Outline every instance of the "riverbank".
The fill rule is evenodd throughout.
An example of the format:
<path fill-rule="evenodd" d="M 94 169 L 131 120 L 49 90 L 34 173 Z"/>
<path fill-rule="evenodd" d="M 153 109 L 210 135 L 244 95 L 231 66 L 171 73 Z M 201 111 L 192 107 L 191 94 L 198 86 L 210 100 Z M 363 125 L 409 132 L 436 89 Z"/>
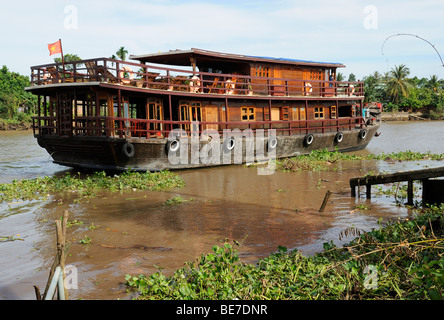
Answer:
<path fill-rule="evenodd" d="M 0 119 L 0 131 L 24 131 L 32 129 L 32 122 L 24 121 L 20 121 L 10 120 Z"/>
<path fill-rule="evenodd" d="M 442 116 L 440 114 L 434 113 L 433 115 L 429 113 L 417 112 L 382 112 L 381 115 L 381 120 L 384 121 L 408 121 L 429 120 L 442 120 Z"/>

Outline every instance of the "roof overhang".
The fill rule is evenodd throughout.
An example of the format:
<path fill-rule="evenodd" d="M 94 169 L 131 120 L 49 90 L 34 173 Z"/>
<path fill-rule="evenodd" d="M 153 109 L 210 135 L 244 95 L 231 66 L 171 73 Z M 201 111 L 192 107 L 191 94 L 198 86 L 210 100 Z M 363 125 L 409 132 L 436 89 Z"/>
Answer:
<path fill-rule="evenodd" d="M 205 64 L 217 62 L 230 63 L 264 63 L 299 66 L 323 67 L 326 68 L 338 68 L 346 66 L 340 63 L 320 62 L 294 59 L 282 58 L 264 57 L 245 55 L 223 53 L 193 48 L 189 50 L 171 50 L 167 52 L 163 52 L 140 55 L 131 55 L 130 59 L 139 61 L 143 63 L 151 63 L 172 65 L 189 66 L 192 58 L 198 64 Z"/>

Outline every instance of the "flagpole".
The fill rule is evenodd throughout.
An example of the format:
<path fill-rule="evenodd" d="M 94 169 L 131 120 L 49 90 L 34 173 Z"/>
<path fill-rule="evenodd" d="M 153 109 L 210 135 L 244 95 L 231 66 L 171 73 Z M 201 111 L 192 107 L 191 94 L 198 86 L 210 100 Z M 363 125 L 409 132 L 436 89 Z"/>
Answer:
<path fill-rule="evenodd" d="M 59 39 L 60 47 L 62 61 L 63 73 L 64 78 L 65 76 L 65 70 L 64 57 L 63 52 L 61 39 Z"/>

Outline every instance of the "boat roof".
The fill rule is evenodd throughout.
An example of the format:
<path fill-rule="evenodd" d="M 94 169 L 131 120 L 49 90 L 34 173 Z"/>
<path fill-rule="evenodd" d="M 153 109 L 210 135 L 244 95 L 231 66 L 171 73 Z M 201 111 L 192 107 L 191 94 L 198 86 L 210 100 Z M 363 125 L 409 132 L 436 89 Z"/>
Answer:
<path fill-rule="evenodd" d="M 207 64 L 217 62 L 250 63 L 268 63 L 286 65 L 292 65 L 334 68 L 345 67 L 342 63 L 322 62 L 296 59 L 265 57 L 225 53 L 193 48 L 189 50 L 179 50 L 179 49 L 156 53 L 140 55 L 130 55 L 130 59 L 139 61 L 152 63 L 174 65 L 189 66 L 192 58 L 196 61 L 197 64 Z"/>

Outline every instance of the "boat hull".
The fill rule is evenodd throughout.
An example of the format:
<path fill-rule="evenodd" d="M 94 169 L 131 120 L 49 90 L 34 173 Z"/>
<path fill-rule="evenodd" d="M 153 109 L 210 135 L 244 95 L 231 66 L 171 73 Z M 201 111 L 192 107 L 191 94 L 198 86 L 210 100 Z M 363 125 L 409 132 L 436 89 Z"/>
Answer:
<path fill-rule="evenodd" d="M 38 143 L 52 156 L 54 163 L 75 168 L 98 170 L 109 170 L 124 171 L 128 170 L 141 171 L 159 171 L 167 169 L 171 170 L 257 162 L 264 161 L 274 158 L 278 159 L 310 153 L 314 150 L 326 149 L 330 151 L 336 150 L 346 152 L 364 149 L 375 135 L 379 127 L 379 123 L 366 127 L 365 137 L 362 137 L 362 129 L 357 128 L 343 132 L 342 141 L 338 143 L 336 132 L 322 133 L 314 133 L 312 142 L 307 146 L 307 135 L 276 136 L 276 147 L 272 151 L 268 150 L 268 139 L 256 137 L 247 141 L 245 137 L 238 141 L 242 141 L 242 149 L 228 150 L 222 138 L 210 146 L 208 140 L 200 138 L 194 141 L 188 138 L 180 139 L 181 149 L 172 153 L 168 139 L 123 138 L 103 137 L 63 137 L 52 135 L 37 136 Z M 252 141 L 252 145 L 248 144 Z"/>

